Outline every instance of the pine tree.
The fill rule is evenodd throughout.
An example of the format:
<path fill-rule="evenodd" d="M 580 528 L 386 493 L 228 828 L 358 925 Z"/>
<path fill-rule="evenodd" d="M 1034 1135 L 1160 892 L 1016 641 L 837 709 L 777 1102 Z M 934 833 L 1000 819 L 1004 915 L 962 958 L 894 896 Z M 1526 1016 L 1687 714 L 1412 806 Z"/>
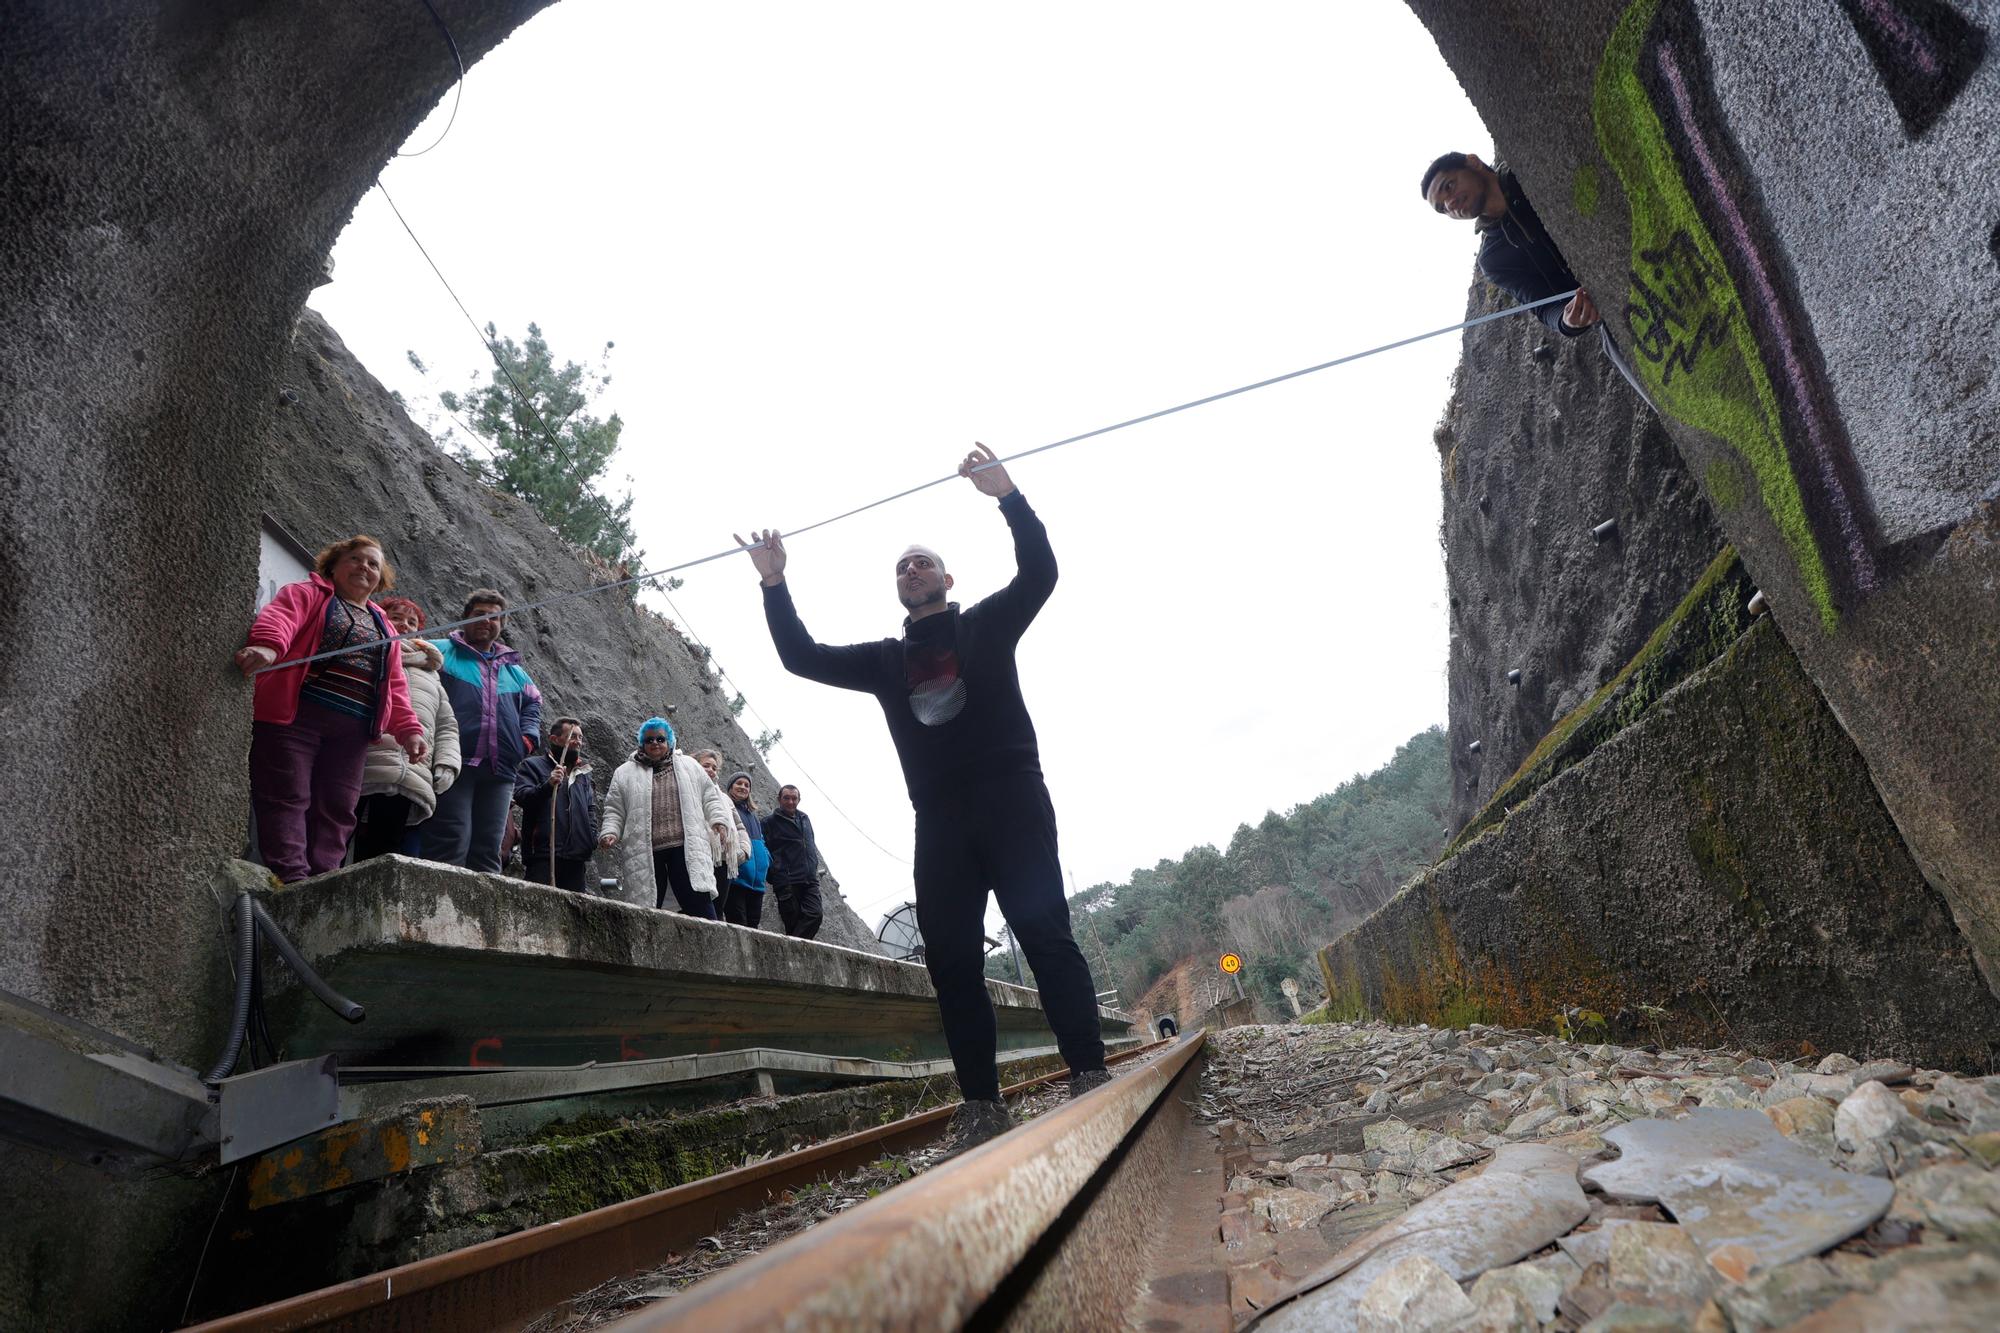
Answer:
<path fill-rule="evenodd" d="M 459 460 L 481 481 L 525 501 L 563 538 L 614 565 L 636 566 L 641 559 L 630 517 L 634 499 L 629 491 L 615 500 L 600 489 L 606 468 L 617 449 L 623 422 L 616 413 L 601 419 L 589 410 L 611 381 L 607 366 L 614 344 L 607 341 L 594 368 L 567 361 L 558 368 L 541 329 L 531 321 L 524 345 L 500 335 L 490 322 L 484 330 L 497 364 L 463 393 L 448 390 L 438 394 L 438 403 L 481 443 L 458 443 L 450 430 L 444 439 Z M 414 369 L 430 373 L 414 350 L 406 355 Z"/>

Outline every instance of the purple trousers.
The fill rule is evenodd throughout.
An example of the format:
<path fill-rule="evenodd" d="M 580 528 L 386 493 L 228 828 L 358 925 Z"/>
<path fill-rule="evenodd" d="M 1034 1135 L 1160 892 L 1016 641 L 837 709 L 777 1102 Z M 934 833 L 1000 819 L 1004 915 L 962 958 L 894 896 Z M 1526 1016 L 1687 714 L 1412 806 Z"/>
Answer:
<path fill-rule="evenodd" d="M 263 863 L 285 884 L 339 867 L 355 825 L 366 749 L 374 738 L 372 722 L 301 701 L 296 720 L 290 724 L 254 722 L 250 761 L 252 800 Z"/>

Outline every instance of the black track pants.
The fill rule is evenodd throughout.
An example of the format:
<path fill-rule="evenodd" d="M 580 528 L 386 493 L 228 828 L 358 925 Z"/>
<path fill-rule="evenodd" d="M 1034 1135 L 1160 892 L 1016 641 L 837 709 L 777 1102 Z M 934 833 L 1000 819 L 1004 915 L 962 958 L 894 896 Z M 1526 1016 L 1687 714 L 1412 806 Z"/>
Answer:
<path fill-rule="evenodd" d="M 786 935 L 810 940 L 816 938 L 823 920 L 823 905 L 819 886 L 817 880 L 809 882 L 789 883 L 774 883 L 770 887 L 777 900 Z"/>
<path fill-rule="evenodd" d="M 1076 1072 L 1103 1068 L 1105 1059 L 1090 970 L 1072 935 L 1058 854 L 1055 816 L 1047 791 L 1039 776 L 998 779 L 926 804 L 916 815 L 915 883 L 918 918 L 946 1037 L 964 1098 L 997 1098 L 996 1019 L 984 979 L 984 914 L 990 890 L 1035 973 L 1045 1014 L 1068 1066 Z"/>

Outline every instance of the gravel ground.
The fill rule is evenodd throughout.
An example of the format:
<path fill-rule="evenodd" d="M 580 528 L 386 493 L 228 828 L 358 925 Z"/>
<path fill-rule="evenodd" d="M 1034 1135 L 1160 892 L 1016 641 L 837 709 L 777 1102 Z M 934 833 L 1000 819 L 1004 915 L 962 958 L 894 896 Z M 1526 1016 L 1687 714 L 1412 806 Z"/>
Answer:
<path fill-rule="evenodd" d="M 1258 1327 L 1429 1330 L 1697 1329 L 1705 1333 L 1805 1326 L 1817 1329 L 2000 1329 L 2000 1079 L 1828 1056 L 1812 1064 L 1770 1062 L 1743 1051 L 1613 1047 L 1477 1026 L 1465 1031 L 1333 1024 L 1234 1029 L 1215 1035 L 1200 1097 L 1233 1173 L 1220 1225 L 1239 1322 L 1270 1305 L 1348 1247 L 1372 1263 L 1273 1312 Z M 1551 1146 L 1573 1157 L 1584 1191 L 1557 1182 L 1575 1211 L 1538 1230 L 1527 1218 L 1525 1188 L 1491 1206 L 1442 1228 L 1422 1223 L 1451 1216 L 1444 1195 L 1500 1162 L 1564 1160 L 1511 1145 Z M 1421 1233 L 1402 1243 L 1377 1231 L 1416 1207 L 1407 1224 Z"/>

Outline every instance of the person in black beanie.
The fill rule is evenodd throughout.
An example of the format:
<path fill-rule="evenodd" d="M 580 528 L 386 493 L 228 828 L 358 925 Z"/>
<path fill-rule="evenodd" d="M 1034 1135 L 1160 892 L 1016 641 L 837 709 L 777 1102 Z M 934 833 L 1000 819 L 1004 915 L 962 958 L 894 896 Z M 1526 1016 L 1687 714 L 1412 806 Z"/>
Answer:
<path fill-rule="evenodd" d="M 934 550 L 912 545 L 895 562 L 896 593 L 908 613 L 902 637 L 842 646 L 817 644 L 800 621 L 784 579 L 786 552 L 775 530 L 740 538 L 760 576 L 768 625 L 783 666 L 808 679 L 876 695 L 897 750 L 916 814 L 914 873 L 919 929 L 964 1102 L 953 1118 L 950 1147 L 959 1152 L 1011 1128 L 1011 1117 L 999 1099 L 995 1019 L 983 971 L 985 904 L 991 891 L 1036 973 L 1044 1011 L 1071 1072 L 1072 1096 L 1108 1082 L 1093 982 L 1071 929 L 1058 854 L 1055 815 L 1040 769 L 1038 745 L 1017 677 L 1015 645 L 1055 587 L 1058 567 L 1044 527 L 990 449 L 978 444 L 958 469 L 981 493 L 996 499 L 1013 535 L 1018 573 L 1005 587 L 966 609 L 946 599 L 955 582 Z"/>
<path fill-rule="evenodd" d="M 739 771 L 730 776 L 723 792 L 733 804 L 737 824 L 744 831 L 746 850 L 726 888 L 723 898 L 723 920 L 755 929 L 761 925 L 764 898 L 768 889 L 766 878 L 770 862 L 763 823 L 752 794 L 752 780 L 749 772 Z"/>
<path fill-rule="evenodd" d="M 588 893 L 587 869 L 597 839 L 591 767 L 584 753 L 581 723 L 576 718 L 562 717 L 550 727 L 545 748 L 521 761 L 514 775 L 514 803 L 521 808 L 521 854 L 526 879 L 579 893 Z"/>

